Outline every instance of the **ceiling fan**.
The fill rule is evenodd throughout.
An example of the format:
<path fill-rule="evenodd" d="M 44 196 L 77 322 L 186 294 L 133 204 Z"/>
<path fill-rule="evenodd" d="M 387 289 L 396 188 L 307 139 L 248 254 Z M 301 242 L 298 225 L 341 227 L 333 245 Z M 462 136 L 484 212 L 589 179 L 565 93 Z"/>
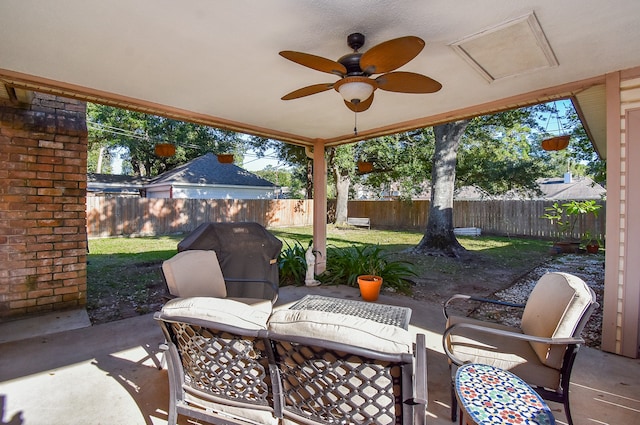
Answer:
<path fill-rule="evenodd" d="M 347 107 L 356 113 L 366 111 L 372 104 L 374 97 L 374 91 L 378 88 L 382 90 L 403 93 L 433 93 L 439 91 L 443 85 L 427 76 L 410 72 L 394 71 L 416 57 L 422 50 L 425 44 L 423 40 L 414 36 L 406 36 L 390 40 L 377 45 L 362 54 L 358 50 L 364 45 L 365 35 L 358 33 L 352 33 L 347 38 L 347 45 L 355 51 L 345 55 L 336 61 L 311 54 L 293 51 L 282 51 L 278 53 L 285 58 L 304 66 L 341 77 L 337 82 L 316 84 L 295 90 L 283 96 L 281 100 L 291 100 L 326 91 L 333 88 L 341 94 Z M 375 78 L 369 78 L 375 74 L 383 74 Z"/>

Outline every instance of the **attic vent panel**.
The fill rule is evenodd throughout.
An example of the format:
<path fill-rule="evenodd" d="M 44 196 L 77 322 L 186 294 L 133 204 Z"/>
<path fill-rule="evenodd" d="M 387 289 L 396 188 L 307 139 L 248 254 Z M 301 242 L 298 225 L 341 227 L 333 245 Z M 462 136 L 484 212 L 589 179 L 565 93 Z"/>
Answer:
<path fill-rule="evenodd" d="M 535 15 L 533 13 L 472 35 L 450 45 L 455 51 L 489 82 L 530 72 L 536 70 L 558 66 L 557 60 Z"/>

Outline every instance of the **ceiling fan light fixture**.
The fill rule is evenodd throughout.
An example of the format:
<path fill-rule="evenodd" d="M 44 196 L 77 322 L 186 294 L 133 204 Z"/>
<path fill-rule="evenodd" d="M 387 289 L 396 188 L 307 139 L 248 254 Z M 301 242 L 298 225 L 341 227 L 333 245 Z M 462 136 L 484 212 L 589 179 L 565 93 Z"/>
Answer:
<path fill-rule="evenodd" d="M 335 90 L 339 92 L 345 101 L 357 104 L 369 98 L 376 88 L 375 82 L 367 77 L 355 76 L 349 76 L 351 77 L 346 77 L 336 82 L 334 86 Z"/>

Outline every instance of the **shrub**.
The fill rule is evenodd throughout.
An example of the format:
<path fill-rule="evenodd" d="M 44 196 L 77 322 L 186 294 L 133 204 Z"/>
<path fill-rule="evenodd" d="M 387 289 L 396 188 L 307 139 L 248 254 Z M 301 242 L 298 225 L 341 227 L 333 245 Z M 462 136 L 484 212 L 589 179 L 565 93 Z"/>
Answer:
<path fill-rule="evenodd" d="M 546 212 L 541 218 L 549 220 L 551 224 L 555 225 L 557 236 L 563 236 L 574 237 L 574 229 L 580 217 L 584 215 L 593 214 L 596 218 L 601 207 L 595 200 L 589 200 L 579 201 L 573 200 L 562 204 L 554 202 L 552 206 L 544 208 Z"/>
<path fill-rule="evenodd" d="M 389 287 L 406 294 L 411 293 L 411 282 L 407 279 L 411 276 L 417 276 L 410 263 L 402 260 L 394 260 L 377 245 L 373 246 L 369 245 L 360 247 L 353 245 L 346 248 L 327 247 L 327 263 L 326 270 L 317 278 L 322 282 L 328 284 L 344 284 L 350 286 L 357 286 L 357 277 L 361 275 L 377 275 L 383 277 L 383 287 Z"/>
<path fill-rule="evenodd" d="M 303 283 L 305 278 L 307 266 L 305 258 L 305 254 L 306 250 L 300 242 L 296 240 L 292 247 L 289 243 L 285 241 L 286 248 L 281 251 L 278 258 L 279 274 L 279 285 L 283 286 L 299 284 Z"/>

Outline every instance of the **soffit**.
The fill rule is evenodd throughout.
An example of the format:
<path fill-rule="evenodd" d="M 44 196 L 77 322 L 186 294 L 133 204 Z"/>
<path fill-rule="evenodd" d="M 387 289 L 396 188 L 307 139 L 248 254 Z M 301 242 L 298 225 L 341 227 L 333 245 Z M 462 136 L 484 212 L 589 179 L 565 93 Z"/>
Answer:
<path fill-rule="evenodd" d="M 575 109 L 578 113 L 598 155 L 603 159 L 606 159 L 606 99 L 605 84 L 597 85 L 576 94 L 573 101 Z"/>
<path fill-rule="evenodd" d="M 640 46 L 640 1 L 626 0 L 610 3 L 595 0 L 536 1 L 526 0 L 447 1 L 339 0 L 290 0 L 214 2 L 206 0 L 136 0 L 42 2 L 34 0 L 3 0 L 0 4 L 0 80 L 16 88 L 41 90 L 165 115 L 309 146 L 319 139 L 333 145 L 571 95 L 602 82 L 606 73 L 638 66 Z M 444 84 L 440 92 L 425 95 L 401 94 L 377 90 L 372 108 L 358 115 L 359 136 L 353 136 L 354 114 L 345 107 L 338 93 L 332 90 L 292 101 L 279 100 L 284 94 L 307 85 L 336 81 L 337 77 L 303 67 L 278 56 L 280 50 L 295 50 L 336 60 L 348 51 L 346 35 L 361 31 L 367 38 L 363 51 L 381 42 L 410 34 L 424 39 L 427 47 L 413 60 L 399 69 L 426 75 Z M 498 77 L 488 81 L 451 47 L 457 42 L 472 40 L 479 34 L 489 35 L 500 45 L 516 44 L 489 59 L 500 59 L 500 66 L 514 62 L 516 73 L 499 68 Z M 524 61 L 534 46 L 531 37 L 543 35 L 558 65 L 541 66 Z M 522 26 L 515 32 L 495 32 L 524 17 L 528 23 L 533 15 L 539 26 L 521 40 Z M 474 55 L 493 53 L 485 44 Z"/>

